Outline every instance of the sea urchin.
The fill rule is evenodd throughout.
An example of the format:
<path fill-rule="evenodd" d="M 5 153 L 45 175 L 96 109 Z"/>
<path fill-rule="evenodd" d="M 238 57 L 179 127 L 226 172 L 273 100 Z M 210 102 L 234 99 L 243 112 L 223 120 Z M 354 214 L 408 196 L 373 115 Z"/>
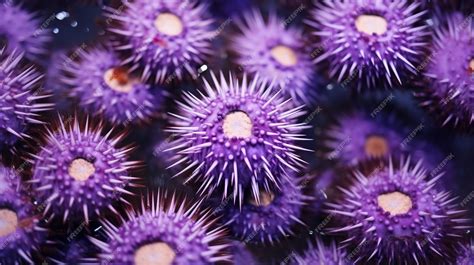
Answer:
<path fill-rule="evenodd" d="M 200 191 L 210 193 L 218 187 L 223 188 L 222 199 L 227 198 L 230 187 L 235 203 L 237 196 L 241 204 L 243 192 L 247 187 L 251 187 L 254 198 L 258 200 L 258 192 L 262 188 L 270 192 L 280 188 L 281 182 L 288 177 L 288 173 L 292 171 L 298 171 L 305 163 L 294 151 L 306 149 L 294 145 L 295 140 L 306 140 L 299 131 L 307 127 L 302 123 L 297 123 L 295 119 L 303 114 L 302 106 L 290 109 L 285 108 L 289 100 L 284 101 L 280 98 L 278 93 L 272 93 L 271 86 L 255 77 L 249 84 L 245 76 L 241 83 L 231 75 L 228 83 L 221 72 L 220 81 L 212 74 L 213 86 L 205 80 L 205 95 L 201 92 L 201 99 L 190 93 L 184 92 L 185 102 L 178 102 L 181 111 L 180 115 L 172 114 L 174 127 L 170 127 L 168 131 L 174 134 L 173 149 L 177 151 L 171 168 L 181 164 L 187 165 L 178 175 L 194 168 L 187 181 L 195 178 L 199 179 L 201 183 Z"/>
<path fill-rule="evenodd" d="M 65 64 L 66 77 L 62 78 L 65 83 L 71 87 L 71 95 L 78 98 L 81 105 L 92 114 L 104 116 L 113 123 L 123 123 L 139 121 L 145 121 L 151 118 L 162 102 L 162 98 L 158 97 L 161 89 L 153 87 L 133 76 L 128 69 L 122 66 L 119 57 L 112 50 L 105 48 L 97 48 L 87 52 L 82 52 L 80 61 Z"/>
<path fill-rule="evenodd" d="M 98 257 L 109 264 L 134 265 L 149 265 L 154 264 L 158 265 L 213 264 L 219 261 L 229 260 L 228 256 L 222 253 L 230 245 L 220 242 L 225 230 L 221 227 L 212 228 L 208 227 L 216 220 L 210 220 L 210 211 L 200 212 L 199 208 L 201 203 L 197 203 L 187 210 L 184 202 L 177 202 L 174 193 L 171 199 L 159 192 L 157 196 L 149 195 L 141 202 L 141 212 L 131 209 L 127 211 L 127 218 L 123 218 L 120 227 L 105 219 L 103 223 L 107 237 L 106 243 L 93 237 L 91 241 L 102 250 Z"/>
<path fill-rule="evenodd" d="M 322 1 L 313 12 L 312 17 L 308 24 L 315 28 L 313 34 L 321 38 L 319 47 L 325 50 L 314 62 L 326 60 L 330 63 L 330 75 L 340 81 L 345 80 L 349 81 L 357 77 L 357 91 L 361 90 L 363 85 L 370 89 L 375 87 L 381 82 L 392 87 L 395 79 L 400 85 L 408 72 L 417 73 L 416 66 L 423 56 L 423 47 L 428 45 L 425 38 L 429 35 L 428 26 L 422 23 L 422 16 L 427 11 L 416 12 L 420 4 L 415 1 L 411 4 L 405 0 L 335 0 L 335 1 Z"/>
<path fill-rule="evenodd" d="M 241 209 L 237 208 L 233 205 L 228 205 L 224 212 L 223 218 L 229 225 L 233 234 L 245 243 L 264 244 L 268 243 L 273 244 L 279 241 L 283 238 L 293 234 L 292 229 L 294 225 L 299 224 L 306 225 L 300 220 L 301 210 L 302 206 L 311 198 L 304 195 L 301 189 L 298 185 L 299 181 L 294 180 L 282 183 L 282 189 L 276 192 L 266 191 L 260 191 L 258 201 L 248 195 L 247 201 L 242 205 Z"/>
<path fill-rule="evenodd" d="M 309 103 L 311 100 L 310 94 L 315 82 L 313 64 L 310 55 L 311 51 L 307 48 L 306 41 L 301 30 L 291 27 L 286 29 L 284 22 L 279 20 L 275 14 L 271 13 L 266 23 L 261 14 L 255 11 L 244 16 L 244 21 L 240 21 L 238 24 L 242 34 L 235 35 L 232 39 L 232 48 L 238 55 L 237 63 L 242 66 L 246 72 L 254 74 L 258 73 L 270 79 L 275 79 L 276 83 L 282 87 L 283 91 L 292 97 L 296 102 Z"/>
<path fill-rule="evenodd" d="M 4 190 L 0 194 L 0 264 L 23 264 L 25 261 L 33 265 L 32 252 L 37 251 L 39 247 L 46 239 L 46 229 L 41 227 L 39 218 L 34 212 L 33 206 L 30 202 L 23 199 L 18 191 Z"/>
<path fill-rule="evenodd" d="M 460 13 L 455 13 L 443 18 L 441 25 L 436 27 L 434 41 L 434 49 L 430 57 L 430 61 L 426 67 L 425 75 L 428 80 L 428 89 L 423 93 L 428 99 L 421 104 L 443 115 L 443 125 L 451 123 L 455 126 L 468 124 L 470 126 L 474 121 L 474 48 L 472 44 L 474 40 L 472 33 L 473 26 L 472 17 L 464 18 Z"/>
<path fill-rule="evenodd" d="M 60 215 L 64 222 L 69 218 L 75 219 L 82 215 L 87 223 L 91 215 L 100 215 L 100 212 L 107 208 L 115 212 L 117 212 L 110 203 L 120 198 L 120 194 L 133 194 L 125 189 L 129 185 L 133 185 L 134 177 L 129 176 L 129 170 L 137 165 L 137 161 L 127 161 L 126 156 L 133 148 L 119 148 L 118 143 L 124 137 L 124 133 L 114 138 L 110 137 L 112 129 L 105 136 L 101 136 L 102 126 L 98 126 L 94 129 L 89 127 L 89 119 L 85 123 L 85 127 L 81 128 L 76 117 L 65 120 L 59 118 L 60 127 L 58 131 L 54 132 L 47 128 L 46 142 L 38 154 L 32 154 L 31 162 L 34 166 L 34 171 L 31 183 L 39 201 L 46 205 L 44 214 Z"/>
<path fill-rule="evenodd" d="M 194 66 L 203 62 L 205 57 L 210 54 L 210 41 L 215 35 L 211 27 L 212 21 L 207 14 L 206 10 L 207 6 L 194 1 L 166 0 L 149 1 L 145 0 L 138 0 L 132 2 L 126 1 L 122 4 L 126 7 L 124 11 L 108 8 L 109 17 L 119 22 L 118 28 L 110 27 L 110 31 L 124 37 L 126 42 L 117 46 L 118 50 L 131 51 L 131 56 L 123 63 L 133 63 L 134 67 L 143 66 L 143 76 L 146 80 L 151 74 L 155 74 L 155 81 L 160 82 L 170 80 L 174 77 L 182 78 L 184 72 L 196 73 Z M 171 72 L 174 76 L 169 76 Z"/>
<path fill-rule="evenodd" d="M 19 67 L 22 61 L 23 56 L 14 53 L 4 57 L 0 62 L 0 145 L 11 145 L 15 143 L 18 138 L 27 138 L 29 137 L 25 132 L 27 123 L 39 124 L 43 123 L 38 118 L 38 113 L 44 111 L 48 110 L 54 105 L 46 103 L 38 103 L 39 100 L 50 96 L 38 94 L 39 88 L 39 83 L 42 77 L 33 66 L 29 66 L 23 69 Z M 3 51 L 0 51 L 0 56 L 4 56 Z"/>
<path fill-rule="evenodd" d="M 377 264 L 433 264 L 434 260 L 441 259 L 448 260 L 453 259 L 458 251 L 456 241 L 460 241 L 467 230 L 469 220 L 462 217 L 465 211 L 458 209 L 449 192 L 439 191 L 435 188 L 436 182 L 443 174 L 438 175 L 426 182 L 426 172 L 421 166 L 421 161 L 411 168 L 409 158 L 405 162 L 402 158 L 399 168 L 395 168 L 391 160 L 387 168 L 379 170 L 368 177 L 359 172 L 355 172 L 356 182 L 350 189 L 340 188 L 345 196 L 337 203 L 328 203 L 329 211 L 342 226 L 329 230 L 334 233 L 344 233 L 347 239 L 343 241 L 343 246 L 347 248 L 351 247 L 358 250 L 356 262 L 361 261 L 367 262 L 371 260 Z"/>

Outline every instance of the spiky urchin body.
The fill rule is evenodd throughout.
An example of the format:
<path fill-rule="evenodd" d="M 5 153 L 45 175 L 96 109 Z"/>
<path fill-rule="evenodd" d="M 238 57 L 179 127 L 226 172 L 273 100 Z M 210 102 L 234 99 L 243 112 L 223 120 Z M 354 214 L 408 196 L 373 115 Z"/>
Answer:
<path fill-rule="evenodd" d="M 250 187 L 254 198 L 258 198 L 259 190 L 273 191 L 280 189 L 281 182 L 289 178 L 289 173 L 299 170 L 306 163 L 296 154 L 296 150 L 307 150 L 295 145 L 295 141 L 304 140 L 301 130 L 306 128 L 305 123 L 297 123 L 296 119 L 303 114 L 302 107 L 290 108 L 286 107 L 290 100 L 283 101 L 277 93 L 272 92 L 271 86 L 256 77 L 249 83 L 245 76 L 242 81 L 238 81 L 231 74 L 228 82 L 221 72 L 220 80 L 212 73 L 213 84 L 209 84 L 205 79 L 205 91 L 200 92 L 201 99 L 185 91 L 185 102 L 178 102 L 181 110 L 179 115 L 173 114 L 173 126 L 167 130 L 174 134 L 173 149 L 177 155 L 173 157 L 174 162 L 169 168 L 184 164 L 185 168 L 176 175 L 179 175 L 193 168 L 188 180 L 196 179 L 201 183 L 200 192 L 210 195 L 217 187 L 221 188 L 222 199 L 227 198 L 230 189 L 234 202 L 239 198 L 239 204 L 243 199 L 243 191 Z"/>
<path fill-rule="evenodd" d="M 153 117 L 163 102 L 163 95 L 161 87 L 151 86 L 133 75 L 130 70 L 121 66 L 121 61 L 118 55 L 109 48 L 102 47 L 82 52 L 80 60 L 76 62 L 72 62 L 68 64 L 64 64 L 65 75 L 62 79 L 67 85 L 71 87 L 70 95 L 79 99 L 79 104 L 91 114 L 103 116 L 111 122 L 116 124 L 135 123 L 141 121 L 147 121 Z"/>
<path fill-rule="evenodd" d="M 37 101 L 50 96 L 39 94 L 39 86 L 42 76 L 32 65 L 25 68 L 21 67 L 23 55 L 14 53 L 7 56 L 0 50 L 0 56 L 4 56 L 0 61 L 0 145 L 13 145 L 18 139 L 30 137 L 25 133 L 28 124 L 39 124 L 43 123 L 39 119 L 39 113 L 50 109 L 54 104 L 42 103 Z"/>
<path fill-rule="evenodd" d="M 40 245 L 45 242 L 46 238 L 47 230 L 41 226 L 39 218 L 34 212 L 33 205 L 28 201 L 21 197 L 20 193 L 14 190 L 4 190 L 0 192 L 0 245 L 1 249 L 0 254 L 0 264 L 26 264 L 24 263 L 34 264 L 32 254 L 38 250 Z"/>
<path fill-rule="evenodd" d="M 0 2 L 0 12 L 3 16 L 0 16 L 0 36 L 5 39 L 6 43 L 0 45 L 6 45 L 7 51 L 9 54 L 16 50 L 16 51 L 24 53 L 26 57 L 31 60 L 36 60 L 47 52 L 46 44 L 50 41 L 51 37 L 46 26 L 41 25 L 41 21 L 20 6 L 12 3 L 14 1 L 7 1 L 4 3 Z"/>
<path fill-rule="evenodd" d="M 247 244 L 273 244 L 293 234 L 292 230 L 296 224 L 306 225 L 300 219 L 302 208 L 310 198 L 304 195 L 299 185 L 299 181 L 294 180 L 282 183 L 282 190 L 275 192 L 262 191 L 259 195 L 259 199 L 257 200 L 250 198 L 239 208 L 229 204 L 224 211 L 223 220 L 226 221 L 234 235 Z"/>
<path fill-rule="evenodd" d="M 470 242 L 470 243 L 462 245 L 458 255 L 456 259 L 456 265 L 467 265 L 474 264 L 474 243 L 472 242 Z"/>
<path fill-rule="evenodd" d="M 415 1 L 411 3 L 405 0 L 352 0 L 348 1 L 338 0 L 334 1 L 322 1 L 312 13 L 312 19 L 307 23 L 314 28 L 313 35 L 320 37 L 320 43 L 317 49 L 324 49 L 323 53 L 316 58 L 315 62 L 328 61 L 330 66 L 329 74 L 339 82 L 346 83 L 351 82 L 355 77 L 358 91 L 369 88 L 400 86 L 410 73 L 417 74 L 418 63 L 422 60 L 424 52 L 423 48 L 428 44 L 426 38 L 430 33 L 427 25 L 423 25 L 423 16 L 426 11 L 417 11 L 420 4 Z"/>
<path fill-rule="evenodd" d="M 401 155 L 408 147 L 402 144 L 407 133 L 400 125 L 399 127 L 390 115 L 392 122 L 382 121 L 378 118 L 372 118 L 362 111 L 356 111 L 339 117 L 334 125 L 327 130 L 326 134 L 327 140 L 323 143 L 329 152 L 327 156 L 330 160 L 335 159 L 342 162 L 345 165 L 355 165 L 361 162 L 375 158 L 387 158 L 391 154 L 397 156 Z M 392 124 L 393 126 L 387 125 Z"/>
<path fill-rule="evenodd" d="M 310 56 L 311 50 L 300 29 L 293 27 L 286 28 L 283 20 L 279 19 L 276 14 L 271 13 L 267 22 L 257 10 L 253 10 L 251 13 L 247 13 L 242 21 L 237 24 L 242 33 L 233 36 L 231 46 L 233 51 L 237 53 L 237 63 L 248 73 L 254 74 L 259 73 L 263 76 L 269 79 L 274 79 L 286 94 L 290 95 L 295 101 L 303 103 L 310 103 L 314 92 L 312 91 L 315 87 L 314 65 Z"/>
<path fill-rule="evenodd" d="M 77 119 L 72 117 L 64 121 L 60 116 L 59 121 L 60 125 L 57 131 L 46 128 L 45 142 L 37 154 L 32 154 L 31 163 L 35 166 L 31 181 L 32 187 L 39 201 L 45 204 L 44 215 L 60 216 L 63 221 L 82 221 L 89 222 L 90 217 L 97 216 L 106 209 L 116 212 L 111 203 L 120 199 L 126 201 L 120 196 L 124 194 L 132 194 L 126 187 L 133 186 L 135 178 L 129 175 L 129 171 L 137 165 L 137 161 L 128 161 L 127 156 L 132 149 L 131 147 L 119 147 L 118 144 L 125 135 L 123 134 L 111 138 L 112 129 L 103 135 L 101 125 L 92 128 L 87 119 L 82 129 Z"/>
<path fill-rule="evenodd" d="M 310 243 L 309 248 L 305 251 L 303 255 L 296 255 L 290 264 L 297 265 L 306 265 L 310 264 L 325 265 L 348 265 L 353 264 L 348 258 L 345 252 L 339 249 L 333 240 L 329 245 L 330 246 L 326 246 L 318 237 L 316 247 Z"/>
<path fill-rule="evenodd" d="M 118 50 L 128 51 L 132 54 L 123 62 L 134 64 L 133 68 L 143 67 L 143 76 L 146 80 L 152 74 L 157 82 L 170 81 L 176 78 L 181 79 L 187 71 L 193 76 L 197 74 L 197 65 L 202 64 L 207 56 L 211 53 L 211 39 L 216 35 L 211 26 L 213 22 L 207 13 L 205 4 L 199 4 L 195 1 L 167 0 L 150 1 L 144 0 L 139 0 L 131 2 L 123 2 L 125 10 L 115 10 L 107 7 L 109 17 L 117 21 L 119 25 L 108 30 L 119 35 L 125 39 L 124 43 L 117 46 Z"/>
<path fill-rule="evenodd" d="M 470 220 L 463 217 L 465 211 L 458 208 L 449 192 L 439 191 L 435 188 L 436 182 L 443 174 L 438 175 L 429 181 L 425 181 L 426 173 L 419 161 L 414 167 L 410 166 L 410 161 L 402 159 L 399 167 L 395 167 L 390 160 L 388 166 L 369 176 L 364 175 L 360 172 L 355 172 L 356 182 L 349 188 L 340 188 L 344 195 L 337 203 L 328 203 L 328 213 L 332 213 L 339 224 L 337 228 L 328 229 L 331 233 L 343 233 L 347 239 L 343 241 L 343 246 L 349 251 L 357 250 L 354 261 L 363 263 L 371 261 L 377 264 L 432 264 L 436 260 L 452 260 L 458 251 L 457 242 L 462 241 L 463 235 L 468 229 Z"/>
<path fill-rule="evenodd" d="M 8 168 L 0 164 L 0 194 L 3 193 L 12 192 L 12 193 L 16 192 L 19 188 L 19 184 L 20 178 L 14 169 Z"/>
<path fill-rule="evenodd" d="M 471 30 L 474 25 L 472 21 L 472 17 L 464 17 L 459 13 L 455 13 L 439 18 L 440 24 L 435 29 L 434 39 L 433 43 L 434 47 L 424 74 L 428 81 L 425 91 L 419 94 L 426 99 L 421 104 L 441 117 L 443 126 L 449 124 L 457 127 L 465 126 L 470 127 L 474 122 L 474 62 L 472 59 L 474 55 L 474 47 L 471 45 L 474 40 Z"/>
<path fill-rule="evenodd" d="M 229 260 L 229 256 L 224 253 L 229 246 L 225 241 L 225 231 L 223 227 L 211 227 L 215 220 L 211 219 L 210 211 L 203 211 L 199 210 L 201 203 L 195 203 L 190 208 L 186 207 L 187 202 L 176 198 L 174 193 L 172 196 L 158 192 L 157 196 L 148 194 L 142 201 L 140 210 L 131 209 L 127 210 L 127 218 L 121 218 L 121 224 L 117 226 L 107 220 L 102 221 L 107 237 L 105 242 L 91 237 L 91 241 L 102 250 L 98 256 L 101 261 L 106 261 L 110 264 L 124 265 L 133 264 L 151 264 L 152 259 L 160 259 L 163 264 L 213 264 L 220 261 Z"/>

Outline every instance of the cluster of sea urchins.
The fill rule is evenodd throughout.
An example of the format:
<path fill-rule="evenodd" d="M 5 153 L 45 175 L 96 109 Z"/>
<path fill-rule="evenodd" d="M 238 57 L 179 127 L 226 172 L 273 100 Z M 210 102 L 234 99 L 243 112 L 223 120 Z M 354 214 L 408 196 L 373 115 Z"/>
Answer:
<path fill-rule="evenodd" d="M 393 92 L 376 107 L 361 108 L 358 102 L 387 92 L 382 88 L 414 88 L 422 106 L 438 114 L 442 124 L 472 129 L 474 118 L 474 54 L 471 4 L 451 3 L 447 0 L 318 0 L 310 10 L 308 1 L 276 1 L 280 10 L 268 9 L 268 1 L 246 1 L 224 0 L 127 0 L 41 1 L 0 0 L 0 264 L 109 264 L 120 265 L 255 264 L 259 263 L 348 265 L 353 264 L 473 264 L 473 245 L 468 239 L 472 223 L 463 208 L 472 198 L 471 193 L 458 205 L 448 189 L 466 155 L 456 146 L 448 157 L 424 138 L 425 119 L 410 131 L 404 122 L 417 120 L 380 113 L 391 105 L 404 103 L 414 94 Z M 71 27 L 78 29 L 83 24 L 88 33 L 96 32 L 75 16 L 75 8 L 104 6 L 97 43 L 88 42 L 73 51 L 50 44 L 50 31 L 60 38 L 65 31 L 60 22 L 71 18 Z M 349 114 L 337 113 L 335 124 L 319 131 L 318 125 L 327 125 L 328 115 L 319 115 L 320 110 L 328 111 L 339 93 L 355 96 L 347 100 L 358 109 Z M 321 136 L 322 148 L 312 155 L 312 138 L 309 129 Z M 40 20 L 32 10 L 46 5 L 55 13 Z M 156 161 L 165 157 L 165 165 L 143 163 L 137 160 Z M 168 178 L 180 187 L 168 188 Z M 310 164 L 310 155 L 321 160 Z M 313 112 L 309 105 L 320 104 Z M 223 8 L 230 12 L 216 15 Z M 55 8 L 69 6 L 62 12 Z M 365 111 L 375 108 L 370 116 Z M 456 156 L 456 164 L 448 162 Z"/>

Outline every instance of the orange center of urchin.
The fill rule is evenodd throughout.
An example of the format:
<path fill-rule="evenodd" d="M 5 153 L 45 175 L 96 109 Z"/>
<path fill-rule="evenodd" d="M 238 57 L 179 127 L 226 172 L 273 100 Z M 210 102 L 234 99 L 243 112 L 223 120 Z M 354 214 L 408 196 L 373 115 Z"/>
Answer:
<path fill-rule="evenodd" d="M 273 47 L 270 52 L 272 57 L 279 63 L 284 66 L 293 66 L 297 64 L 297 56 L 295 52 L 292 48 L 282 45 L 278 45 L 274 47 Z"/>
<path fill-rule="evenodd" d="M 365 142 L 365 152 L 368 156 L 377 157 L 381 157 L 387 155 L 389 151 L 389 146 L 387 141 L 384 137 L 378 136 L 368 136 Z"/>
<path fill-rule="evenodd" d="M 412 202 L 411 198 L 407 195 L 400 192 L 396 191 L 390 193 L 382 194 L 377 197 L 378 206 L 382 208 L 385 212 L 389 212 L 393 216 L 408 213 L 412 208 Z"/>
<path fill-rule="evenodd" d="M 469 61 L 469 65 L 468 69 L 470 74 L 474 74 L 474 59 L 472 59 Z"/>
<path fill-rule="evenodd" d="M 359 32 L 364 33 L 368 35 L 380 35 L 384 34 L 387 30 L 388 24 L 386 19 L 380 16 L 374 15 L 361 15 L 356 18 L 355 24 L 356 28 Z"/>
<path fill-rule="evenodd" d="M 84 181 L 88 179 L 89 177 L 95 173 L 95 168 L 93 164 L 86 160 L 81 158 L 76 158 L 78 159 L 73 160 L 70 165 L 68 169 L 68 172 L 71 177 L 78 181 Z"/>
<path fill-rule="evenodd" d="M 245 112 L 241 111 L 235 111 L 227 114 L 224 119 L 223 124 L 223 129 L 225 137 L 234 138 L 249 138 L 252 134 L 252 129 L 253 125 L 251 120 L 249 116 Z"/>
<path fill-rule="evenodd" d="M 175 251 L 167 244 L 162 242 L 155 242 L 157 243 L 152 243 L 142 246 L 136 250 L 134 257 L 135 265 L 171 265 L 175 259 L 176 255 Z"/>
<path fill-rule="evenodd" d="M 259 193 L 259 197 L 257 201 L 257 199 L 252 197 L 249 202 L 253 205 L 256 206 L 267 206 L 271 204 L 275 198 L 275 197 L 274 193 L 267 191 L 262 191 L 260 192 Z"/>
<path fill-rule="evenodd" d="M 183 24 L 181 19 L 177 16 L 171 13 L 160 13 L 156 18 L 154 22 L 155 28 L 161 33 L 170 36 L 175 36 L 180 35 L 183 31 Z"/>
<path fill-rule="evenodd" d="M 107 85 L 113 90 L 118 92 L 125 93 L 132 91 L 134 84 L 133 80 L 131 79 L 127 70 L 121 67 L 115 67 L 117 68 L 112 68 L 106 71 L 104 75 L 104 80 Z"/>
<path fill-rule="evenodd" d="M 11 234 L 15 232 L 18 226 L 18 218 L 17 214 L 9 209 L 0 209 L 0 237 L 3 237 Z"/>

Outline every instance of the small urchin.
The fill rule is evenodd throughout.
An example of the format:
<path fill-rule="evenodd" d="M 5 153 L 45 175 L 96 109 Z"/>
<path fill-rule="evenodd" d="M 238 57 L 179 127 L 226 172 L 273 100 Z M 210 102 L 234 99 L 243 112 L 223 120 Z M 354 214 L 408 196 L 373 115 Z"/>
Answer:
<path fill-rule="evenodd" d="M 34 17 L 34 15 L 25 10 L 20 6 L 12 3 L 12 1 L 6 1 L 6 3 L 0 3 L 0 29 L 0 37 L 5 43 L 1 45 L 6 45 L 7 52 L 11 53 L 16 50 L 16 51 L 24 53 L 27 59 L 36 60 L 47 52 L 46 44 L 50 41 L 51 37 L 48 31 L 44 26 L 40 24 L 40 20 Z"/>
<path fill-rule="evenodd" d="M 70 87 L 70 95 L 78 99 L 80 105 L 91 114 L 104 117 L 111 122 L 115 124 L 121 124 L 143 122 L 150 120 L 156 113 L 163 101 L 163 91 L 161 87 L 152 86 L 139 79 L 125 67 L 121 65 L 121 61 L 118 55 L 111 48 L 100 47 L 87 51 L 81 52 L 79 60 L 74 62 L 66 63 L 63 66 L 65 73 L 61 80 Z"/>
<path fill-rule="evenodd" d="M 471 127 L 474 121 L 474 52 L 472 30 L 474 24 L 471 17 L 464 17 L 459 13 L 453 13 L 437 19 L 441 21 L 434 31 L 433 51 L 429 58 L 424 74 L 428 81 L 425 85 L 426 89 L 419 94 L 426 99 L 422 101 L 421 105 L 440 116 L 443 127 L 449 124 L 455 127 L 461 126 Z"/>
<path fill-rule="evenodd" d="M 244 15 L 244 19 L 237 24 L 241 33 L 232 36 L 232 40 L 231 49 L 237 54 L 237 58 L 236 62 L 248 73 L 254 74 L 259 73 L 263 76 L 270 79 L 274 79 L 284 92 L 289 95 L 296 101 L 302 103 L 310 103 L 313 98 L 316 81 L 314 67 L 310 56 L 311 51 L 303 34 L 302 30 L 294 27 L 285 28 L 285 22 L 279 19 L 276 14 L 271 13 L 267 22 L 257 10 L 253 10 L 253 12 Z"/>
<path fill-rule="evenodd" d="M 383 121 L 379 118 L 372 118 L 363 111 L 355 111 L 348 114 L 343 115 L 337 119 L 336 123 L 329 128 L 325 134 L 327 139 L 323 143 L 328 152 L 327 157 L 331 160 L 336 159 L 346 165 L 355 165 L 363 161 L 378 158 L 388 158 L 389 155 L 401 155 L 408 147 L 402 144 L 406 134 L 404 128 L 398 125 L 393 116 L 389 116 L 387 120 Z"/>
<path fill-rule="evenodd" d="M 385 87 L 391 87 L 402 84 L 402 82 L 410 73 L 417 74 L 417 66 L 423 57 L 424 49 L 428 44 L 427 38 L 430 34 L 427 24 L 423 24 L 423 16 L 427 11 L 417 11 L 420 4 L 415 1 L 411 3 L 405 0 L 337 0 L 320 2 L 312 13 L 312 19 L 306 22 L 315 29 L 312 34 L 320 38 L 318 49 L 324 49 L 323 53 L 316 58 L 315 62 L 327 61 L 330 66 L 329 75 L 340 83 L 344 80 L 343 84 L 357 78 L 357 91 L 368 88 Z"/>
<path fill-rule="evenodd" d="M 194 203 L 188 209 L 187 202 L 179 199 L 174 194 L 170 196 L 166 193 L 158 192 L 157 195 L 149 194 L 142 198 L 141 207 L 128 209 L 125 217 L 121 217 L 120 225 L 116 225 L 107 219 L 102 222 L 106 235 L 105 242 L 95 238 L 89 238 L 101 251 L 98 255 L 99 261 L 109 264 L 125 265 L 174 264 L 178 265 L 193 264 L 211 264 L 222 261 L 227 261 L 231 258 L 225 253 L 230 245 L 225 242 L 225 228 L 218 226 L 212 227 L 216 220 L 211 218 L 211 210 L 199 210 L 201 202 Z"/>
<path fill-rule="evenodd" d="M 125 194 L 134 195 L 125 188 L 135 185 L 134 181 L 136 178 L 130 176 L 129 171 L 137 166 L 138 161 L 128 161 L 127 156 L 134 147 L 120 147 L 119 143 L 125 135 L 124 133 L 111 138 L 113 128 L 104 135 L 102 125 L 94 126 L 90 125 L 88 117 L 83 127 L 79 125 L 78 119 L 71 117 L 65 120 L 59 116 L 59 127 L 57 131 L 46 128 L 45 140 L 37 154 L 32 154 L 30 161 L 34 167 L 32 178 L 30 182 L 37 199 L 45 205 L 44 215 L 53 217 L 58 216 L 64 221 L 68 220 L 89 222 L 91 216 L 100 216 L 100 213 L 107 209 L 117 212 L 111 203 L 120 199 L 124 201 L 121 195 Z"/>
<path fill-rule="evenodd" d="M 346 238 L 342 243 L 342 247 L 348 250 L 357 249 L 357 258 L 355 262 L 373 262 L 377 264 L 432 264 L 437 259 L 452 260 L 459 249 L 457 243 L 462 240 L 469 227 L 469 219 L 464 218 L 465 211 L 458 208 L 449 192 L 436 189 L 437 181 L 443 174 L 439 174 L 432 179 L 426 182 L 426 172 L 421 165 L 421 161 L 414 166 L 410 166 L 410 160 L 402 158 L 399 167 L 394 166 L 391 159 L 386 167 L 368 176 L 360 172 L 355 172 L 355 183 L 349 188 L 340 188 L 344 196 L 335 203 L 328 203 L 328 213 L 332 214 L 337 222 L 338 227 L 327 229 L 332 233 L 344 234 Z"/>
<path fill-rule="evenodd" d="M 33 66 L 21 67 L 23 60 L 23 54 L 13 53 L 5 56 L 4 50 L 0 50 L 0 56 L 3 57 L 0 61 L 0 145 L 12 145 L 19 139 L 31 138 L 25 132 L 28 124 L 42 124 L 39 118 L 39 113 L 51 109 L 54 104 L 44 103 L 40 103 L 39 100 L 49 97 L 49 95 L 41 95 L 39 86 L 42 76 Z"/>
<path fill-rule="evenodd" d="M 308 127 L 303 123 L 298 123 L 297 118 L 304 114 L 303 106 L 292 108 L 288 106 L 290 99 L 284 100 L 279 96 L 279 92 L 274 92 L 271 85 L 256 76 L 252 81 L 248 82 L 245 76 L 241 82 L 230 74 L 228 82 L 221 72 L 219 80 L 212 72 L 212 85 L 205 80 L 205 91 L 199 92 L 200 98 L 188 92 L 184 92 L 184 102 L 178 102 L 181 113 L 172 115 L 172 126 L 167 130 L 174 135 L 171 150 L 175 152 L 170 169 L 181 164 L 186 167 L 175 175 L 181 175 L 189 170 L 193 170 L 186 181 L 197 180 L 201 185 L 199 189 L 200 193 L 209 195 L 219 187 L 223 200 L 228 197 L 229 187 L 235 203 L 238 197 L 239 204 L 243 199 L 243 190 L 250 186 L 255 199 L 258 199 L 258 192 L 262 187 L 266 190 L 278 190 L 282 181 L 288 178 L 290 172 L 298 171 L 307 163 L 295 152 L 299 150 L 310 151 L 294 144 L 300 140 L 307 140 L 300 131 Z"/>
<path fill-rule="evenodd" d="M 216 34 L 212 28 L 213 21 L 207 13 L 207 5 L 195 1 L 167 0 L 148 1 L 144 0 L 139 0 L 131 2 L 127 1 L 123 3 L 125 9 L 116 10 L 111 8 L 105 8 L 108 12 L 108 17 L 118 22 L 110 26 L 109 30 L 125 39 L 115 46 L 120 51 L 128 51 L 131 55 L 123 62 L 133 64 L 133 69 L 142 67 L 144 80 L 153 75 L 156 82 L 171 81 L 175 78 L 182 79 L 185 72 L 196 75 L 196 66 L 200 65 L 211 53 L 211 40 Z"/>
<path fill-rule="evenodd" d="M 348 265 L 353 263 L 348 260 L 348 257 L 345 252 L 339 249 L 333 240 L 327 247 L 318 237 L 316 247 L 310 242 L 308 248 L 303 255 L 296 255 L 290 264 L 297 265 L 317 264 L 326 265 Z"/>
<path fill-rule="evenodd" d="M 32 204 L 23 198 L 17 191 L 7 190 L 0 191 L 0 244 L 1 248 L 0 255 L 0 264 L 23 264 L 27 262 L 34 265 L 32 253 L 38 251 L 40 245 L 46 241 L 47 230 L 41 225 L 38 217 L 35 213 Z"/>
<path fill-rule="evenodd" d="M 230 205 L 223 210 L 223 219 L 229 227 L 234 236 L 235 236 L 247 244 L 274 244 L 289 236 L 294 234 L 292 230 L 295 225 L 299 224 L 305 226 L 304 222 L 300 220 L 302 208 L 311 198 L 303 194 L 300 186 L 299 186 L 301 179 L 293 179 L 282 184 L 282 189 L 276 192 L 266 190 L 262 190 L 258 192 L 259 197 L 255 199 L 251 196 L 247 196 L 245 203 L 240 208 Z"/>

